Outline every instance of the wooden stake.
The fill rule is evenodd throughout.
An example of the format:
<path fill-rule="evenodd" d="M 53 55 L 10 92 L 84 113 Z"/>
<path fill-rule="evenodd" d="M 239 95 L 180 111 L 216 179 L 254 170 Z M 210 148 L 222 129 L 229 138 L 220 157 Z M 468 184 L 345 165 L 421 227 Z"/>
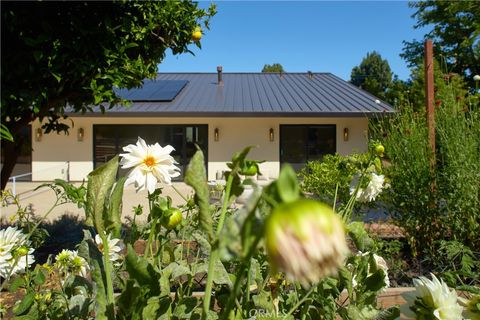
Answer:
<path fill-rule="evenodd" d="M 431 160 L 433 168 L 435 164 L 435 127 L 434 104 L 434 74 L 433 51 L 433 44 L 432 40 L 426 40 L 424 46 L 425 50 L 424 55 L 425 83 L 426 103 L 426 112 L 428 131 L 428 135 L 429 143 L 432 153 L 432 158 Z"/>

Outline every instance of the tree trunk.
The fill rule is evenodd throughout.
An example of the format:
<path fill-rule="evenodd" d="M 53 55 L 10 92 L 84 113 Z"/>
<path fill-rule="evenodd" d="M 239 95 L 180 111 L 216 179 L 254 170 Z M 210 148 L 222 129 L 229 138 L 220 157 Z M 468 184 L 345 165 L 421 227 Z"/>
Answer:
<path fill-rule="evenodd" d="M 4 191 L 6 186 L 15 166 L 20 153 L 21 148 L 24 142 L 24 138 L 18 137 L 18 134 L 15 138 L 14 142 L 7 141 L 2 139 L 2 151 L 4 156 L 4 160 L 1 172 L 1 190 Z"/>

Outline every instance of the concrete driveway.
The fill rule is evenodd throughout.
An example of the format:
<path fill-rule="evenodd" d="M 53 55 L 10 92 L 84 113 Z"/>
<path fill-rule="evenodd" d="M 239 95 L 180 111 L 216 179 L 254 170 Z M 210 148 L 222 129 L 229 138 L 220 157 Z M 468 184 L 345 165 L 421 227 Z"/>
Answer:
<path fill-rule="evenodd" d="M 42 182 L 16 182 L 16 192 L 20 199 L 20 203 L 23 207 L 32 205 L 36 215 L 40 217 L 44 215 L 51 208 L 55 201 L 55 193 L 49 188 L 43 188 L 33 192 L 35 188 L 42 184 Z M 133 186 L 128 186 L 124 191 L 123 200 L 122 221 L 128 216 L 131 217 L 133 216 L 132 208 L 140 204 L 144 207 L 144 214 L 136 220 L 145 220 L 148 210 L 147 191 L 136 192 Z M 173 187 L 175 187 L 180 193 L 186 197 L 193 194 L 193 190 L 183 182 L 175 182 L 170 186 L 164 186 L 162 194 L 171 197 L 173 205 L 178 206 L 186 203 Z M 79 209 L 75 204 L 70 203 L 61 205 L 53 210 L 47 217 L 46 220 L 52 221 L 65 214 L 77 216 L 81 218 L 85 217 L 84 209 Z M 1 219 L 7 219 L 16 212 L 16 205 L 9 205 L 1 208 Z M 13 185 L 9 184 L 6 189 L 11 189 Z M 73 184 L 78 186 L 82 183 L 75 183 Z"/>

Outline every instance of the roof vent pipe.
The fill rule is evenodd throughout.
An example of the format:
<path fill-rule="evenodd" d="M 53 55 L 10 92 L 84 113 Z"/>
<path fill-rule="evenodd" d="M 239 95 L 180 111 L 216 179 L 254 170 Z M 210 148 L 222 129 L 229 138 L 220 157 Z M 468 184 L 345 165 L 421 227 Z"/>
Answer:
<path fill-rule="evenodd" d="M 218 85 L 223 85 L 222 72 L 223 69 L 222 66 L 217 66 L 217 71 L 218 81 Z"/>
<path fill-rule="evenodd" d="M 306 72 L 308 73 L 308 77 L 309 79 L 313 79 L 313 73 L 310 71 Z"/>

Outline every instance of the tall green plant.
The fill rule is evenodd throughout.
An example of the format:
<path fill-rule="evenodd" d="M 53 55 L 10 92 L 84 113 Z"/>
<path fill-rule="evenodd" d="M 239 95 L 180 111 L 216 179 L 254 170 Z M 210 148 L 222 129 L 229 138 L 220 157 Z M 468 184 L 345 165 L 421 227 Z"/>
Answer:
<path fill-rule="evenodd" d="M 390 193 L 386 200 L 392 214 L 400 225 L 405 229 L 413 248 L 435 252 L 434 244 L 430 239 L 455 239 L 475 249 L 480 248 L 478 233 L 480 226 L 480 188 L 478 184 L 480 168 L 480 143 L 478 138 L 480 131 L 480 113 L 477 105 L 466 109 L 458 101 L 452 90 L 440 107 L 436 108 L 436 137 L 435 164 L 431 163 L 432 151 L 428 144 L 426 118 L 424 112 L 413 112 L 411 107 L 405 107 L 396 115 L 388 119 L 381 120 L 374 129 L 374 135 L 384 142 L 391 165 L 387 169 L 387 174 L 391 179 Z"/>

